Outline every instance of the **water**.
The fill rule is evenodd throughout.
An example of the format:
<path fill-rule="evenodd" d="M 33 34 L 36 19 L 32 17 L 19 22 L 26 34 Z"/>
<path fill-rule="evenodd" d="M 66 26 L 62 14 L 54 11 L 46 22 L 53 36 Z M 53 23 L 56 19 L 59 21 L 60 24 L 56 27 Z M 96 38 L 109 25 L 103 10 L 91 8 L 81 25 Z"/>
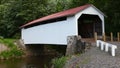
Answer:
<path fill-rule="evenodd" d="M 30 56 L 25 58 L 17 59 L 4 60 L 0 60 L 0 68 L 45 68 L 45 65 L 49 68 L 51 67 L 51 64 L 50 63 L 52 59 L 61 55 L 61 56 L 64 55 L 64 54 L 66 50 L 66 46 L 52 46 L 52 50 L 50 47 L 48 50 L 48 46 L 42 46 L 36 45 L 32 46 L 34 45 L 28 45 L 30 46 L 26 46 L 31 52 L 31 49 L 33 54 L 38 53 L 36 54 L 41 54 L 41 51 L 43 53 L 43 55 L 37 56 Z M 42 51 L 40 50 L 44 50 Z"/>
<path fill-rule="evenodd" d="M 37 57 L 33 56 L 19 59 L 2 60 L 0 60 L 0 68 L 44 68 L 45 66 L 45 65 L 50 68 L 51 64 L 50 66 L 51 59 L 55 57 L 55 56 L 50 55 L 47 55 L 43 56 L 35 56 Z"/>

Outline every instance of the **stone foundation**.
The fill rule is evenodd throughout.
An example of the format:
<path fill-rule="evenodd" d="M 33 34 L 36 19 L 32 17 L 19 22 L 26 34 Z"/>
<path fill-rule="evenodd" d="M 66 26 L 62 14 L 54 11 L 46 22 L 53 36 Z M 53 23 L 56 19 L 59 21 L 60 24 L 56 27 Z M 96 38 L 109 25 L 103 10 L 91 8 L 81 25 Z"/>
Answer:
<path fill-rule="evenodd" d="M 87 44 L 83 41 L 82 41 L 80 36 L 68 36 L 67 39 L 67 46 L 66 53 L 67 57 L 69 55 L 71 55 L 84 52 L 85 50 L 85 44 Z"/>

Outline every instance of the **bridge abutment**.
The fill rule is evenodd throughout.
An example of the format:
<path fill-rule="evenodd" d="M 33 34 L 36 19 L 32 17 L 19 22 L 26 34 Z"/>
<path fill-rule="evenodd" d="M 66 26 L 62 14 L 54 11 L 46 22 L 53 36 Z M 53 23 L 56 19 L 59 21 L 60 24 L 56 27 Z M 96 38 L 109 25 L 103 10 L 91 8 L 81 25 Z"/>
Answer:
<path fill-rule="evenodd" d="M 68 36 L 67 39 L 67 43 L 66 54 L 67 56 L 75 54 L 84 52 L 85 50 L 85 46 L 86 46 L 85 42 L 81 40 L 81 36 Z"/>

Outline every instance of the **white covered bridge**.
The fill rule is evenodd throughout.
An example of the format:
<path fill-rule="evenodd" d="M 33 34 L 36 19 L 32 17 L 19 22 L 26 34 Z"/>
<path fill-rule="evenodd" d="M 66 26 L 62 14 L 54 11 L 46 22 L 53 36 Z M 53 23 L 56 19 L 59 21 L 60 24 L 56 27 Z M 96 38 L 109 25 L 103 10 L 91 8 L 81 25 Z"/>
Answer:
<path fill-rule="evenodd" d="M 84 38 L 90 38 L 94 36 L 94 32 L 97 32 L 100 36 L 105 32 L 104 25 L 104 17 L 105 15 L 98 9 L 94 6 L 90 4 L 86 4 L 88 5 L 85 5 L 71 9 L 63 11 L 46 16 L 32 21 L 20 27 L 22 29 L 21 31 L 22 37 L 21 37 L 25 44 L 53 44 L 66 45 L 67 43 L 67 36 L 76 35 L 81 35 L 83 39 Z"/>

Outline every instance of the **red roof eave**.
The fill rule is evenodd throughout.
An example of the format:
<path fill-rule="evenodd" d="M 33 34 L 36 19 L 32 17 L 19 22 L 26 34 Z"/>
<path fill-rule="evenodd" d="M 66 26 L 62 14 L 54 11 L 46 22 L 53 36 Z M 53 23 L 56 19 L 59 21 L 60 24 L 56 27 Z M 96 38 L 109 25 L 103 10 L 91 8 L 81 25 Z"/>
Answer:
<path fill-rule="evenodd" d="M 73 15 L 89 7 L 90 6 L 92 5 L 90 4 L 86 4 L 88 5 L 85 5 L 71 9 L 63 11 L 49 15 L 38 19 L 32 21 L 27 23 L 27 24 L 22 25 L 20 28 L 23 28 L 30 25 L 42 22 L 43 21 L 44 21 L 56 18 L 60 18 L 61 17 Z"/>

